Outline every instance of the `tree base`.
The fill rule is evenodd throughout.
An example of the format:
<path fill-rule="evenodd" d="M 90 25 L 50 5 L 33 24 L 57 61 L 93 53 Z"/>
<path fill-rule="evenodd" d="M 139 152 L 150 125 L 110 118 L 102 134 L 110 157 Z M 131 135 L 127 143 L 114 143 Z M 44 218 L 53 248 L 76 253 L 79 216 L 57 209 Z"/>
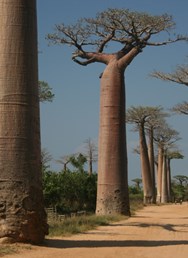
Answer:
<path fill-rule="evenodd" d="M 43 202 L 42 194 L 41 190 L 35 187 L 31 187 L 29 191 L 25 190 L 29 188 L 29 186 L 26 186 L 23 182 L 19 181 L 0 180 L 1 185 L 0 186 L 0 236 L 1 242 L 7 241 L 16 242 L 20 242 L 36 244 L 42 243 L 45 237 L 48 233 L 47 217 L 44 209 Z"/>
<path fill-rule="evenodd" d="M 96 215 L 105 215 L 120 214 L 128 216 L 130 216 L 130 208 L 128 195 L 126 194 L 125 187 L 119 186 L 120 187 L 115 186 L 111 186 L 102 185 L 98 186 L 98 194 L 96 211 Z"/>

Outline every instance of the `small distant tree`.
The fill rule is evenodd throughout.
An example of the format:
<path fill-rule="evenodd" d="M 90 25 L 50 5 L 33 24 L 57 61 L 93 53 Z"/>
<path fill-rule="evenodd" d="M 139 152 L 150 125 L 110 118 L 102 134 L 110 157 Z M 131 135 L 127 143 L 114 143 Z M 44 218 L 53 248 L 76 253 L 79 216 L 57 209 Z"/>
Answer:
<path fill-rule="evenodd" d="M 84 166 L 87 161 L 86 155 L 85 157 L 82 153 L 77 154 L 79 155 L 74 155 L 70 157 L 70 161 L 71 165 L 75 167 L 76 169 L 76 171 L 81 172 L 85 172 L 84 167 Z"/>
<path fill-rule="evenodd" d="M 175 175 L 174 178 L 178 181 L 181 186 L 183 186 L 184 181 L 185 182 L 188 182 L 188 176 L 182 175 Z"/>
<path fill-rule="evenodd" d="M 98 156 L 97 151 L 97 147 L 95 143 L 94 143 L 90 138 L 85 141 L 85 149 L 86 149 L 85 153 L 88 163 L 88 173 L 90 176 L 93 172 L 93 163 L 97 161 Z"/>
<path fill-rule="evenodd" d="M 39 96 L 40 102 L 44 103 L 45 102 L 52 102 L 55 96 L 56 95 L 52 93 L 52 89 L 47 82 L 43 81 L 39 81 L 38 83 L 39 91 Z"/>
<path fill-rule="evenodd" d="M 132 180 L 135 184 L 138 190 L 140 190 L 141 189 L 140 184 L 142 183 L 142 179 L 138 178 L 136 178 Z"/>
<path fill-rule="evenodd" d="M 172 187 L 175 199 L 188 200 L 188 186 L 187 188 L 188 184 L 187 185 L 188 181 L 188 177 L 184 175 L 175 175 L 173 178 L 176 180 L 172 183 Z"/>
<path fill-rule="evenodd" d="M 41 151 L 41 158 L 42 168 L 43 172 L 47 170 L 48 167 L 49 169 L 49 163 L 52 159 L 52 156 L 46 148 L 43 148 Z"/>
<path fill-rule="evenodd" d="M 63 171 L 66 172 L 67 170 L 67 166 L 71 161 L 71 157 L 75 156 L 73 155 L 66 155 L 61 157 L 59 158 L 61 159 L 56 160 L 56 162 L 62 164 L 63 166 Z"/>

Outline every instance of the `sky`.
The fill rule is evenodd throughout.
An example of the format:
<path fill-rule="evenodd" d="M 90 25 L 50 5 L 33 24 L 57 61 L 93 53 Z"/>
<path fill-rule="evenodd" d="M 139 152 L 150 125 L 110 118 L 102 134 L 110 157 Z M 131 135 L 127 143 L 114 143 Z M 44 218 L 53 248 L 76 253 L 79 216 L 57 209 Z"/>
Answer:
<path fill-rule="evenodd" d="M 55 24 L 65 23 L 66 25 L 73 24 L 80 18 L 85 17 L 95 17 L 97 13 L 105 10 L 109 8 L 120 8 L 129 9 L 132 11 L 145 12 L 152 15 L 160 15 L 166 13 L 172 15 L 176 25 L 174 32 L 177 34 L 188 34 L 188 17 L 187 13 L 188 7 L 188 0 L 182 0 L 97 0 L 93 1 L 87 0 L 37 0 L 38 30 L 39 62 L 39 80 L 47 81 L 55 95 L 55 100 L 51 103 L 42 103 L 40 108 L 41 116 L 41 140 L 42 148 L 44 148 L 52 155 L 53 159 L 50 164 L 51 169 L 58 171 L 62 168 L 55 160 L 60 159 L 60 157 L 83 151 L 86 139 L 90 139 L 97 144 L 98 140 L 99 120 L 100 81 L 99 76 L 105 67 L 103 64 L 91 64 L 85 67 L 77 64 L 71 60 L 71 56 L 74 49 L 67 46 L 49 46 L 49 42 L 45 38 L 48 33 L 53 33 Z M 134 106 L 161 106 L 166 110 L 183 101 L 187 101 L 188 89 L 187 87 L 170 82 L 165 82 L 151 77 L 149 74 L 154 71 L 173 72 L 177 65 L 187 63 L 188 59 L 188 43 L 182 42 L 166 45 L 168 46 L 152 47 L 146 47 L 142 53 L 136 57 L 127 69 L 125 73 L 126 95 L 126 102 L 127 108 Z M 179 132 L 181 139 L 177 142 L 178 148 L 184 156 L 184 160 L 172 160 L 171 164 L 172 168 L 172 175 L 182 174 L 188 176 L 188 137 L 187 133 L 188 123 L 188 117 L 181 115 L 174 115 L 167 120 L 171 127 Z M 131 131 L 132 126 L 128 125 L 127 130 L 128 154 L 128 174 L 129 182 L 135 178 L 141 178 L 140 165 L 140 160 L 138 154 L 133 154 L 133 150 L 138 144 L 138 134 Z"/>

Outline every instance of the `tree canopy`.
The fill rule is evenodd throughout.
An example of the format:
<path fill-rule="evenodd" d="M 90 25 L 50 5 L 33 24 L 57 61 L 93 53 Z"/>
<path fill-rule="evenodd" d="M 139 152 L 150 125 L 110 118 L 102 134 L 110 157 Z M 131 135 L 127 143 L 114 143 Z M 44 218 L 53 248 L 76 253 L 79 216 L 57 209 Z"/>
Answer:
<path fill-rule="evenodd" d="M 130 11 L 129 9 L 112 9 L 110 8 L 105 11 L 98 13 L 95 18 L 84 18 L 80 19 L 73 25 L 66 25 L 63 23 L 55 26 L 55 33 L 49 34 L 47 35 L 47 39 L 54 44 L 62 44 L 72 46 L 75 50 L 72 55 L 73 60 L 81 65 L 86 65 L 95 62 L 102 62 L 108 65 L 110 54 L 106 54 L 106 56 L 101 59 L 101 55 L 110 42 L 120 43 L 122 46 L 118 53 L 121 57 L 127 54 L 132 48 L 136 47 L 140 51 L 147 46 L 159 46 L 174 42 L 181 40 L 187 40 L 187 38 L 180 35 L 176 35 L 172 38 L 169 38 L 170 33 L 175 27 L 175 23 L 171 15 L 166 14 L 153 16 L 143 12 Z M 160 42 L 155 42 L 151 40 L 151 37 L 164 31 L 167 33 L 167 39 Z M 86 61 L 82 61 L 79 59 L 86 59 Z"/>
<path fill-rule="evenodd" d="M 151 76 L 155 78 L 160 79 L 164 81 L 168 81 L 176 83 L 181 85 L 188 86 L 188 65 L 186 64 L 184 65 L 179 65 L 177 66 L 175 71 L 171 73 L 166 73 L 158 71 L 151 73 Z M 171 110 L 177 113 L 181 114 L 188 115 L 188 102 L 184 101 L 184 102 L 178 104 L 174 106 Z"/>

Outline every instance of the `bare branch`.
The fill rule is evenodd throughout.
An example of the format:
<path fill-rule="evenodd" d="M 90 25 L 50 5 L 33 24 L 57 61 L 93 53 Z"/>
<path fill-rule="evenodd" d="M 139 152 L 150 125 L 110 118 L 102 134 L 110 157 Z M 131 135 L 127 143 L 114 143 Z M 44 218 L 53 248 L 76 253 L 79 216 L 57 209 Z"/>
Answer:
<path fill-rule="evenodd" d="M 188 65 L 180 65 L 176 68 L 175 72 L 171 73 L 155 72 L 154 72 L 150 74 L 151 76 L 165 81 L 169 81 L 173 82 L 187 86 L 188 86 Z"/>
<path fill-rule="evenodd" d="M 147 42 L 146 45 L 151 46 L 159 46 L 166 45 L 172 43 L 174 43 L 178 41 L 188 41 L 188 37 L 182 37 L 178 36 L 178 37 L 174 39 L 170 39 L 166 41 L 160 42 Z"/>
<path fill-rule="evenodd" d="M 112 33 L 105 38 L 104 39 L 101 43 L 99 47 L 97 52 L 102 53 L 104 49 L 104 48 L 108 42 L 112 39 L 115 33 L 115 30 L 113 30 Z"/>
<path fill-rule="evenodd" d="M 171 109 L 172 111 L 177 113 L 180 114 L 188 115 L 188 102 L 184 101 L 185 102 L 176 105 Z"/>
<path fill-rule="evenodd" d="M 77 63 L 83 66 L 87 66 L 88 64 L 93 63 L 95 62 L 95 58 L 91 58 L 86 61 L 81 61 L 76 58 L 78 56 L 75 54 L 72 56 L 72 60 Z"/>

